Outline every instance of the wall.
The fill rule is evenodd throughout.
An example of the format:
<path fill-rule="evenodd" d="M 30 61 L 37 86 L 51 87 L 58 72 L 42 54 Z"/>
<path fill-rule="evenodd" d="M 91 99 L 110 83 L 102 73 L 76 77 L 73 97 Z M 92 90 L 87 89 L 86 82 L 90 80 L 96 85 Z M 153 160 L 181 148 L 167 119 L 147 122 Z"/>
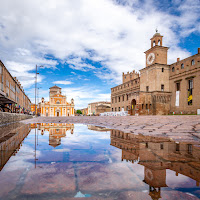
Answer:
<path fill-rule="evenodd" d="M 0 125 L 2 125 L 8 123 L 19 121 L 32 118 L 32 116 L 30 115 L 20 114 L 12 113 L 4 112 L 0 112 Z"/>

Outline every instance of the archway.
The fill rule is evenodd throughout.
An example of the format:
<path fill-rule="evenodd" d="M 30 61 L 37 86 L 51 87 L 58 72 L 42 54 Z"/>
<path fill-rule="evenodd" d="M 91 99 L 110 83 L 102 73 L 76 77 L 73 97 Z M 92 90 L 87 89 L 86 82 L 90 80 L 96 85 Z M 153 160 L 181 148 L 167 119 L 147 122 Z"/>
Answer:
<path fill-rule="evenodd" d="M 131 115 L 135 115 L 135 114 L 136 100 L 134 98 L 131 102 Z"/>

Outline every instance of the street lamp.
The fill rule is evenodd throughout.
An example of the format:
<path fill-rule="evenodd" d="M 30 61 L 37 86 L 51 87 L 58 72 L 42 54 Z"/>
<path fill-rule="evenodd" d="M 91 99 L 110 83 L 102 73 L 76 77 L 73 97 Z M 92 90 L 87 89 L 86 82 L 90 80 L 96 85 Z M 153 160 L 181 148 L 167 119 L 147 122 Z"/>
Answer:
<path fill-rule="evenodd" d="M 37 75 L 40 73 L 37 72 L 37 68 L 40 67 L 44 67 L 41 65 L 42 66 L 37 66 L 36 64 L 36 70 L 35 83 L 35 115 L 37 118 L 36 111 L 36 103 L 37 89 Z"/>

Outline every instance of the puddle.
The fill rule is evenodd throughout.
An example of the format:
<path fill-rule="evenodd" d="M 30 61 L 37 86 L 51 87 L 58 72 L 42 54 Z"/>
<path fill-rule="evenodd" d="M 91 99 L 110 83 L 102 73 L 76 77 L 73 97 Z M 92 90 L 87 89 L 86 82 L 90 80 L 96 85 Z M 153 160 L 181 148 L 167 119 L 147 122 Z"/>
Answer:
<path fill-rule="evenodd" d="M 57 124 L 53 123 L 49 124 L 28 124 L 16 123 L 0 128 L 0 199 L 6 200 L 11 199 L 78 199 L 82 198 L 87 199 L 146 199 L 189 199 L 191 200 L 200 198 L 200 147 L 197 143 L 193 144 L 189 142 L 179 143 L 172 141 L 168 138 L 159 138 L 126 133 L 116 130 L 110 130 L 105 128 L 78 124 Z"/>

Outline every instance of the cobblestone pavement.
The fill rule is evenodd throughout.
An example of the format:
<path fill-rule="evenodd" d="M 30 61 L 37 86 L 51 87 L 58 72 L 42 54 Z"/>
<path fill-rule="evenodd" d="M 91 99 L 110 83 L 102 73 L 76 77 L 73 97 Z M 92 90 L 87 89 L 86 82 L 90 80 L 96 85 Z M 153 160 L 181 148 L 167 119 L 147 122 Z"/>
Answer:
<path fill-rule="evenodd" d="M 190 141 L 194 143 L 200 144 L 200 116 L 196 115 L 185 115 L 181 116 L 128 116 L 124 117 L 94 116 L 87 116 L 65 117 L 41 117 L 29 119 L 22 122 L 27 123 L 71 123 L 78 124 L 94 125 L 108 128 L 112 129 L 116 129 L 128 133 L 132 133 L 138 135 L 138 134 L 161 137 L 166 137 L 171 139 L 175 141 L 183 142 Z"/>

